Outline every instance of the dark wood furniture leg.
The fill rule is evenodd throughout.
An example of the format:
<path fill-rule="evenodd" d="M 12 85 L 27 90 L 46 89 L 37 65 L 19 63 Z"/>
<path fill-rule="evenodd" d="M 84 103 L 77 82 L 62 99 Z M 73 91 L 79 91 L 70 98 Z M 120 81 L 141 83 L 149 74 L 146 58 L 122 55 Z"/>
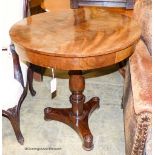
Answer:
<path fill-rule="evenodd" d="M 37 66 L 33 64 L 30 64 L 30 67 L 33 72 L 33 79 L 35 79 L 35 80 L 40 82 L 43 81 L 43 75 L 45 71 L 45 68 L 43 67 Z"/>
<path fill-rule="evenodd" d="M 27 94 L 27 88 L 25 88 L 21 97 L 18 103 L 18 105 L 14 106 L 16 107 L 10 108 L 6 111 L 4 110 L 2 110 L 2 115 L 10 120 L 12 126 L 17 139 L 20 144 L 23 145 L 24 143 L 24 138 L 21 132 L 20 127 L 20 109 L 21 105 Z"/>
<path fill-rule="evenodd" d="M 85 81 L 83 76 L 82 75 L 82 71 L 70 71 L 69 74 L 70 78 L 69 79 L 69 86 L 72 93 L 70 97 L 70 101 L 72 105 L 72 108 L 60 109 L 53 108 L 49 107 L 45 108 L 44 111 L 45 117 L 44 115 L 45 120 L 56 120 L 64 123 L 68 125 L 74 129 L 78 134 L 81 138 L 83 142 L 83 148 L 86 150 L 92 150 L 93 148 L 93 136 L 90 131 L 88 123 L 88 119 L 91 113 L 97 108 L 99 108 L 99 98 L 97 97 L 93 97 L 92 99 L 85 103 L 85 97 L 83 94 L 83 93 L 85 86 Z"/>
<path fill-rule="evenodd" d="M 34 73 L 32 67 L 31 69 L 31 64 L 30 67 L 28 69 L 28 73 L 27 78 L 28 80 L 29 90 L 32 96 L 35 96 L 36 92 L 33 87 L 33 75 Z"/>
<path fill-rule="evenodd" d="M 10 120 L 12 126 L 17 139 L 20 144 L 23 145 L 24 143 L 24 138 L 21 132 L 20 127 L 20 109 L 21 105 L 27 94 L 28 86 L 29 84 L 29 88 L 32 96 L 34 96 L 36 94 L 35 89 L 34 91 L 32 84 L 33 76 L 33 72 L 29 67 L 28 72 L 28 78 L 27 83 L 25 88 L 24 86 L 24 82 L 22 73 L 20 65 L 19 58 L 15 50 L 15 48 L 13 44 L 9 46 L 12 54 L 13 61 L 14 73 L 14 78 L 20 82 L 23 87 L 23 92 L 19 100 L 17 105 L 12 108 L 10 108 L 7 110 L 2 110 L 2 115 Z M 32 81 L 29 81 L 30 80 Z"/>
<path fill-rule="evenodd" d="M 24 138 L 21 132 L 20 127 L 20 110 L 17 109 L 17 106 L 13 107 L 15 108 L 11 108 L 6 111 L 3 110 L 2 112 L 3 116 L 8 118 L 9 119 L 14 130 L 14 132 L 19 143 L 22 145 L 24 144 Z"/>

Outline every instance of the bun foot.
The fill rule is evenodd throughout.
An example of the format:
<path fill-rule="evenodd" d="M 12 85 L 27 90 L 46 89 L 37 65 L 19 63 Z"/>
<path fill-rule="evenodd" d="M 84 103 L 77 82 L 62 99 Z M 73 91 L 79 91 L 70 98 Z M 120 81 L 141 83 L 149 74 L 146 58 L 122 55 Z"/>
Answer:
<path fill-rule="evenodd" d="M 44 109 L 44 119 L 47 120 L 55 120 L 64 123 L 74 129 L 80 137 L 82 141 L 84 150 L 88 151 L 92 150 L 94 146 L 93 143 L 93 137 L 89 128 L 88 119 L 92 112 L 97 108 L 99 108 L 99 98 L 97 97 L 93 97 L 92 99 L 85 103 L 85 97 L 83 94 L 83 93 L 85 86 L 85 80 L 83 76 L 82 75 L 82 71 L 69 71 L 69 75 L 70 77 L 69 82 L 69 86 L 70 90 L 72 93 L 70 97 L 70 101 L 72 105 L 72 107 L 70 108 L 58 108 L 60 109 L 52 108 L 48 107 Z"/>
<path fill-rule="evenodd" d="M 76 131 L 81 138 L 81 139 L 83 143 L 82 147 L 83 145 L 84 150 L 89 151 L 93 149 L 94 148 L 93 141 L 93 137 L 90 131 L 88 121 L 89 117 L 96 108 L 99 108 L 99 99 L 98 97 L 94 97 L 86 103 L 84 104 L 83 109 L 83 113 L 80 118 L 73 115 L 72 108 L 65 108 L 67 109 L 59 108 L 59 109 L 48 107 L 44 109 L 44 119 L 48 121 L 50 120 L 54 120 L 59 121 L 66 124 Z"/>
<path fill-rule="evenodd" d="M 93 136 L 91 135 L 87 135 L 84 137 L 83 148 L 84 150 L 89 151 L 93 149 L 94 147 L 93 140 Z"/>

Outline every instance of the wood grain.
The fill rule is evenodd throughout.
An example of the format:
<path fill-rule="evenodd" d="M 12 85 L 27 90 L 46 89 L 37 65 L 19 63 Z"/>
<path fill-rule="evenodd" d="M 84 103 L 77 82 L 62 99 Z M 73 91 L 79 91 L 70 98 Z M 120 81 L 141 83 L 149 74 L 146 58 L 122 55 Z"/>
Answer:
<path fill-rule="evenodd" d="M 17 23 L 11 28 L 10 33 L 12 41 L 16 44 L 17 51 L 21 58 L 27 61 L 41 66 L 48 67 L 54 67 L 59 69 L 70 70 L 82 70 L 103 67 L 114 64 L 121 61 L 129 56 L 133 53 L 134 46 L 136 42 L 140 36 L 140 29 L 136 22 L 131 19 L 130 18 L 104 9 L 94 12 L 89 8 L 81 8 L 79 9 L 73 9 L 75 10 L 68 9 L 56 11 L 53 11 L 36 15 L 27 18 Z"/>
<path fill-rule="evenodd" d="M 128 17 L 105 10 L 101 10 L 93 12 L 91 8 L 81 8 L 73 10 L 69 9 L 53 11 L 32 16 L 25 19 L 17 23 L 11 28 L 10 33 L 11 38 L 15 45 L 20 58 L 37 65 L 45 67 L 52 67 L 64 70 L 69 70 L 69 87 L 71 92 L 70 101 L 72 105 L 72 108 L 63 109 L 59 109 L 48 107 L 44 109 L 44 116 L 45 120 L 56 120 L 65 123 L 74 129 L 82 139 L 84 150 L 93 150 L 93 136 L 89 128 L 88 120 L 90 115 L 95 109 L 99 107 L 99 97 L 94 97 L 85 104 L 85 97 L 83 93 L 85 86 L 85 80 L 82 74 L 82 70 L 94 69 L 111 65 L 119 62 L 130 56 L 133 53 L 135 45 L 140 36 L 140 29 L 136 23 Z"/>

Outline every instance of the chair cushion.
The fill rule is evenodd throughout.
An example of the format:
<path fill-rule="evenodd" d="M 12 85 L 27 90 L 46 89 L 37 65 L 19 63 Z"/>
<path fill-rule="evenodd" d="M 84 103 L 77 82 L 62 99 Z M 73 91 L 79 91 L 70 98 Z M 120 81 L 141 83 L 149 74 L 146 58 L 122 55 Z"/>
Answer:
<path fill-rule="evenodd" d="M 131 56 L 129 60 L 130 64 L 131 79 L 133 96 L 135 113 L 138 114 L 145 111 L 152 112 L 152 57 L 151 57 L 145 44 L 141 39 L 136 46 L 134 54 Z"/>

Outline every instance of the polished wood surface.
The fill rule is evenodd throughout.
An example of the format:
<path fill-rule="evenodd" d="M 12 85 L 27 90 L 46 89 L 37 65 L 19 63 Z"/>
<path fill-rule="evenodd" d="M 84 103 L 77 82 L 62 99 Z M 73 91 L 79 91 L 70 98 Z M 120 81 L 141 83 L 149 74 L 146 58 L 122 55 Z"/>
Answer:
<path fill-rule="evenodd" d="M 29 17 L 24 20 L 19 22 L 12 27 L 10 31 L 11 38 L 15 45 L 20 58 L 37 65 L 45 67 L 52 67 L 65 70 L 69 70 L 69 87 L 72 94 L 70 97 L 71 108 L 59 109 L 48 107 L 44 109 L 44 116 L 45 120 L 56 120 L 65 123 L 74 129 L 82 139 L 83 143 L 83 148 L 90 151 L 93 147 L 93 136 L 89 128 L 88 121 L 89 116 L 95 109 L 99 107 L 99 97 L 94 97 L 87 102 L 85 102 L 85 97 L 83 93 L 85 86 L 85 80 L 82 74 L 82 70 L 93 69 L 101 67 L 105 67 L 119 62 L 130 56 L 133 53 L 135 45 L 140 36 L 140 29 L 136 23 L 128 17 L 102 9 L 98 11 L 93 12 L 91 8 L 82 8 L 73 10 L 69 9 L 53 11 L 48 12 Z"/>
<path fill-rule="evenodd" d="M 69 9 L 58 11 L 51 11 L 47 13 L 44 13 L 29 17 L 24 20 L 19 22 L 13 26 L 10 32 L 11 37 L 17 48 L 17 51 L 23 51 L 19 53 L 23 60 L 34 63 L 34 64 L 46 67 L 52 67 L 60 69 L 69 70 L 83 70 L 97 68 L 106 66 L 114 64 L 121 61 L 131 55 L 133 52 L 135 42 L 139 39 L 140 35 L 140 29 L 134 21 L 126 16 L 111 12 L 107 10 L 99 10 L 99 14 L 96 12 L 92 12 L 90 8 L 80 8 L 82 9 L 68 10 Z"/>
<path fill-rule="evenodd" d="M 92 112 L 97 108 L 99 108 L 99 98 L 97 97 L 93 97 L 92 99 L 85 103 L 85 97 L 83 94 L 83 93 L 85 86 L 85 80 L 83 76 L 82 75 L 82 71 L 70 71 L 69 74 L 69 86 L 70 90 L 72 93 L 70 97 L 70 102 L 72 105 L 72 107 L 70 108 L 64 108 L 58 109 L 49 107 L 45 108 L 44 112 L 45 116 L 45 120 L 56 120 L 64 123 L 68 125 L 74 129 L 78 134 L 82 140 L 83 142 L 83 148 L 88 151 L 89 150 L 93 149 L 94 145 L 93 144 L 93 136 L 90 131 L 88 123 L 88 119 Z"/>

